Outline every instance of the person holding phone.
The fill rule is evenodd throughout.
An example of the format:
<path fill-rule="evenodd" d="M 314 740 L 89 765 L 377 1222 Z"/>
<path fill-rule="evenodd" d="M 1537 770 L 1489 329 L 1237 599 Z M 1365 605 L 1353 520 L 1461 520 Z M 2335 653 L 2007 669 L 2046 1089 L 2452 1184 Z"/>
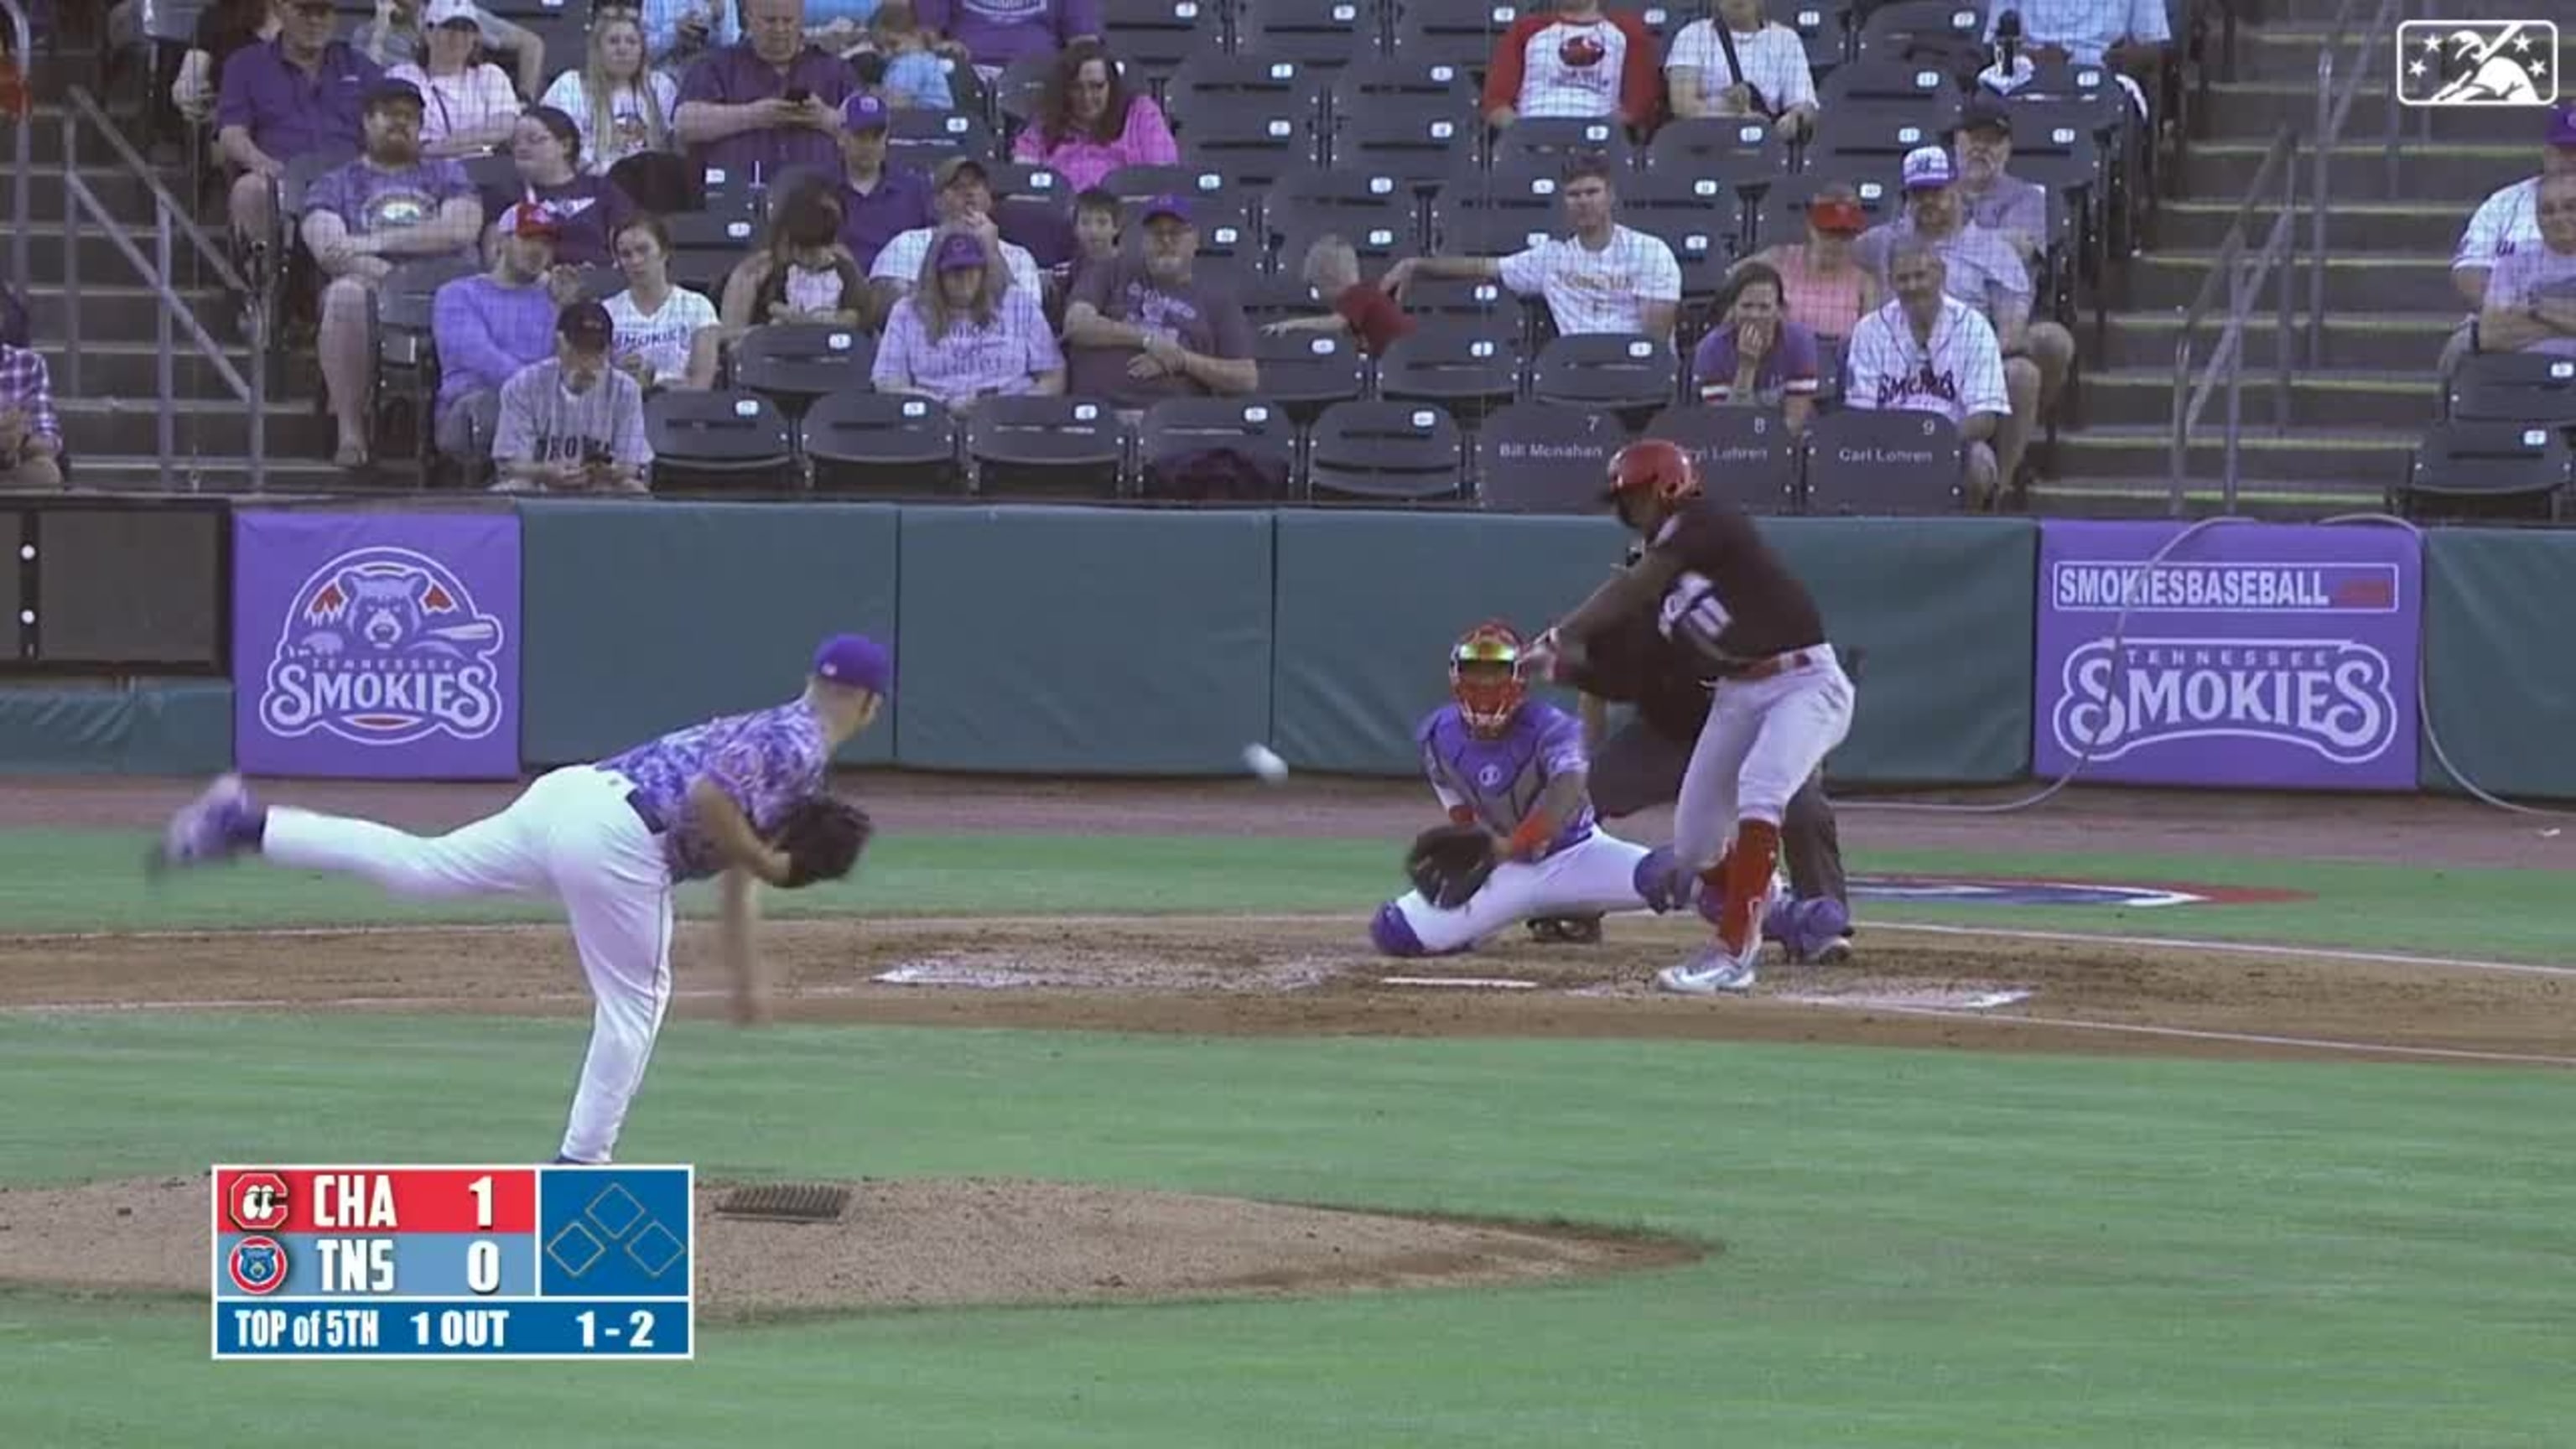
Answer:
<path fill-rule="evenodd" d="M 691 65 L 682 83 L 673 127 L 699 173 L 721 169 L 737 182 L 767 181 L 789 167 L 805 166 L 830 175 L 839 171 L 843 102 L 857 89 L 855 76 L 846 62 L 806 42 L 803 0 L 743 0 L 744 40 L 710 52 Z"/>
<path fill-rule="evenodd" d="M 492 491 L 637 495 L 647 491 L 646 477 L 653 457 L 644 426 L 642 389 L 634 378 L 610 364 L 615 329 L 608 311 L 597 301 L 577 301 L 559 310 L 553 357 L 516 372 L 501 390 L 492 456 L 501 473 Z"/>

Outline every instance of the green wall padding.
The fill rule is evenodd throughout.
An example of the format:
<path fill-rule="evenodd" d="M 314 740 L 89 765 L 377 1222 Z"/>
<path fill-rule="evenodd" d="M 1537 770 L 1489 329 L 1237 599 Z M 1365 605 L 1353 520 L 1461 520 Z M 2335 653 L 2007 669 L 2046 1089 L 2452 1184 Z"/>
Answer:
<path fill-rule="evenodd" d="M 1471 624 L 1498 615 L 1531 632 L 1569 610 L 1619 562 L 1626 536 L 1611 520 L 1350 512 L 1282 514 L 1279 519 L 1275 743 L 1292 764 L 1329 771 L 1402 775 L 1417 769 L 1410 734 L 1422 715 L 1446 699 L 1446 647 Z M 2028 771 L 2037 526 L 2019 519 L 1764 519 L 1762 530 L 1817 592 L 1835 642 L 1868 652 L 1853 733 L 1831 762 L 1832 778 L 1847 785 L 2010 781 Z"/>
<path fill-rule="evenodd" d="M 1269 732 L 1273 521 L 1266 512 L 1152 512 L 1058 507 L 908 509 L 902 531 L 899 761 L 907 767 L 1066 774 L 1210 774 L 1241 770 L 1241 747 Z"/>
<path fill-rule="evenodd" d="M 2570 750 L 2565 722 L 2576 717 L 2576 652 L 2565 641 L 2570 619 L 2576 617 L 2576 535 L 2524 530 L 2441 528 L 2425 533 L 2424 655 L 2430 695 L 2425 742 L 2419 748 L 2422 785 L 2429 790 L 2463 793 L 2438 764 L 2429 735 L 2436 732 L 2454 764 L 2483 790 L 2510 797 L 2576 798 L 2576 750 Z"/>
<path fill-rule="evenodd" d="M 233 686 L 228 680 L 146 680 L 131 690 L 46 682 L 0 687 L 0 773 L 172 775 L 213 775 L 232 765 Z"/>
<path fill-rule="evenodd" d="M 524 628 L 521 755 L 531 769 L 596 759 L 705 717 L 760 708 L 792 698 L 802 686 L 815 644 L 831 633 L 856 630 L 895 642 L 900 514 L 893 506 L 853 504 L 706 503 L 601 499 L 522 502 Z M 843 747 L 844 764 L 891 760 L 902 706 L 902 650 L 898 647 L 898 699 L 874 727 Z"/>

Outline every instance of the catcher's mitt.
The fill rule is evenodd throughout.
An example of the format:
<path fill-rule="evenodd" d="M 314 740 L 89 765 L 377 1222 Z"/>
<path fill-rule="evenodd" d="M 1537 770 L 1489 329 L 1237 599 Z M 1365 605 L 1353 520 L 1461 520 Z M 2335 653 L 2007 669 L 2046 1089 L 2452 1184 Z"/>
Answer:
<path fill-rule="evenodd" d="M 1406 855 L 1405 870 L 1415 889 L 1437 909 L 1454 910 L 1466 904 L 1482 886 L 1498 864 L 1496 843 L 1491 833 L 1472 825 L 1443 825 L 1421 832 Z"/>
<path fill-rule="evenodd" d="M 855 805 L 829 796 L 805 800 L 792 808 L 779 827 L 775 844 L 790 857 L 791 869 L 783 888 L 796 889 L 820 880 L 843 878 L 849 873 L 872 836 L 873 824 L 866 812 Z"/>

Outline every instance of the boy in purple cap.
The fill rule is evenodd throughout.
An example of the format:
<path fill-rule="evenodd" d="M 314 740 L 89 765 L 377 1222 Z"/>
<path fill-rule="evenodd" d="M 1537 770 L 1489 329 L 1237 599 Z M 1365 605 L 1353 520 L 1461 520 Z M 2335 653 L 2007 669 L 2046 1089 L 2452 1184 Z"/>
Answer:
<path fill-rule="evenodd" d="M 843 180 L 841 241 L 864 274 L 882 250 L 896 235 L 933 224 L 933 211 L 929 185 L 918 172 L 889 164 L 890 110 L 881 98 L 858 93 L 843 102 L 840 141 Z"/>
<path fill-rule="evenodd" d="M 595 1004 L 593 1031 L 557 1162 L 608 1162 L 670 1002 L 674 887 L 713 875 L 721 881 L 720 951 L 735 988 L 737 1019 L 748 1024 L 767 1018 L 766 992 L 750 940 L 757 884 L 791 888 L 846 875 L 867 835 L 865 818 L 827 793 L 832 752 L 871 724 L 890 695 L 895 667 L 889 650 L 866 636 L 846 633 L 822 642 L 798 699 L 751 713 L 722 717 L 657 738 L 599 763 L 564 766 L 541 776 L 502 812 L 432 838 L 372 822 L 256 803 L 238 776 L 224 775 L 171 819 L 154 862 L 156 869 L 197 866 L 257 853 L 286 868 L 353 873 L 407 898 L 456 898 L 497 894 L 546 894 L 562 902 Z M 840 815 L 839 850 L 815 846 L 810 819 Z"/>

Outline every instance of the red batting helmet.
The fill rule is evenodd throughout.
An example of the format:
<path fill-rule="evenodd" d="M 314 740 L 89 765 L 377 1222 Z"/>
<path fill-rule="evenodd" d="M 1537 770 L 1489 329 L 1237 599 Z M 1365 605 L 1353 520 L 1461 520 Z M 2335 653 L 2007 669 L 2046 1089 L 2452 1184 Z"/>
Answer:
<path fill-rule="evenodd" d="M 1700 469 L 1688 451 L 1669 440 L 1648 438 L 1623 447 L 1609 459 L 1604 502 L 1615 502 L 1623 498 L 1648 498 L 1670 507 L 1701 495 Z"/>
<path fill-rule="evenodd" d="M 1520 673 L 1524 647 L 1522 638 L 1506 621 L 1490 620 L 1471 629 L 1453 647 L 1450 658 L 1451 690 L 1468 725 L 1478 733 L 1493 734 L 1505 728 L 1527 695 Z"/>

